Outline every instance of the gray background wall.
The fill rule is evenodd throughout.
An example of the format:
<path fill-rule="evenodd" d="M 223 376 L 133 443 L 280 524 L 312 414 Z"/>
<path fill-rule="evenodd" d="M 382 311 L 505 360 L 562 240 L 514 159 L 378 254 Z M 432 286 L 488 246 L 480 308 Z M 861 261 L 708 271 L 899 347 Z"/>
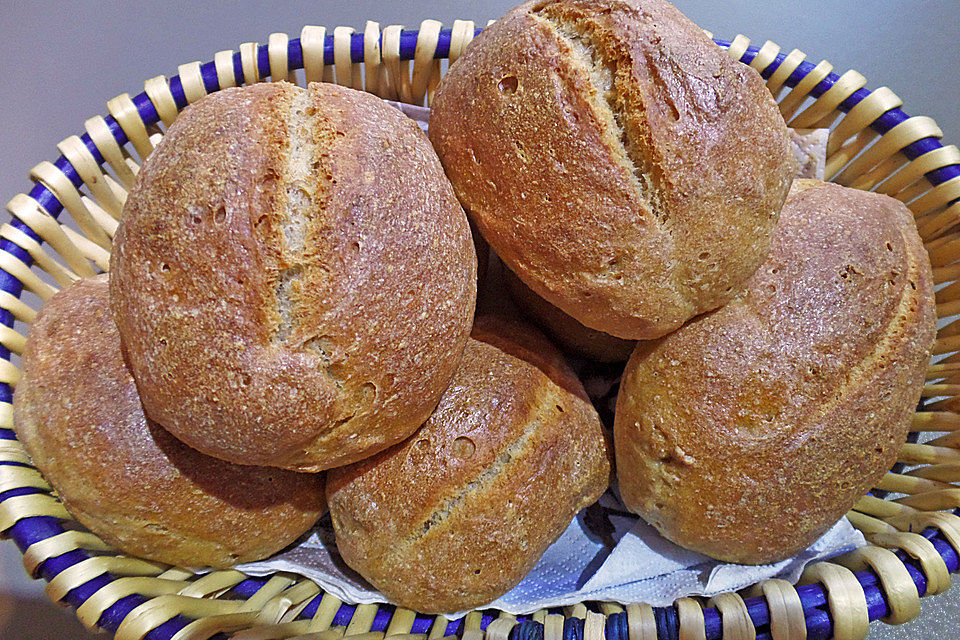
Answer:
<path fill-rule="evenodd" d="M 295 38 L 303 24 L 363 26 L 366 19 L 414 27 L 427 17 L 449 24 L 456 18 L 472 19 L 481 24 L 506 12 L 513 0 L 471 0 L 458 3 L 430 2 L 426 0 L 256 3 L 248 1 L 203 3 L 149 0 L 142 2 L 24 2 L 0 0 L 0 197 L 4 201 L 30 186 L 26 172 L 39 161 L 56 159 L 56 142 L 81 130 L 85 118 L 106 112 L 105 101 L 122 92 L 139 93 L 145 79 L 160 74 L 173 75 L 181 62 L 212 59 L 213 53 L 250 41 L 265 42 L 270 32 L 283 31 Z M 960 4 L 957 0 L 859 0 L 855 2 L 730 0 L 676 0 L 676 4 L 701 26 L 724 38 L 743 32 L 758 44 L 769 38 L 788 50 L 799 47 L 813 60 L 828 59 L 840 73 L 854 67 L 868 78 L 870 88 L 888 85 L 903 98 L 908 113 L 936 118 L 948 143 L 960 142 Z M 27 580 L 19 564 L 19 556 L 11 542 L 0 542 L 0 639 L 17 640 L 88 638 L 70 614 L 44 601 L 40 584 Z M 960 595 L 955 591 L 925 602 L 922 620 L 899 628 L 874 625 L 876 638 L 948 638 L 957 635 Z"/>

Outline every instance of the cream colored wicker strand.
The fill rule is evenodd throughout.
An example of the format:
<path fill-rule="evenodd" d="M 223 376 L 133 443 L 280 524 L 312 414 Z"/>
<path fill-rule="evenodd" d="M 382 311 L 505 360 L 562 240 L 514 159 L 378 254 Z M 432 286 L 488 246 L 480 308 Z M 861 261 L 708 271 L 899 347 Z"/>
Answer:
<path fill-rule="evenodd" d="M 737 34 L 733 40 L 727 50 L 728 54 L 736 61 L 740 61 L 750 44 L 750 39 L 741 34 Z"/>
<path fill-rule="evenodd" d="M 629 640 L 657 640 L 658 635 L 657 631 L 655 615 L 651 606 L 647 604 L 631 604 L 626 606 L 628 629 L 628 636 Z"/>
<path fill-rule="evenodd" d="M 179 615 L 194 619 L 238 613 L 240 603 L 235 601 L 198 598 L 175 595 L 165 595 L 151 599 L 132 610 L 121 623 L 116 632 L 116 640 L 140 640 L 151 631 L 162 624 Z M 254 618 L 253 614 L 245 612 L 251 623 Z"/>
<path fill-rule="evenodd" d="M 878 186 L 877 191 L 887 195 L 895 196 L 908 187 L 920 181 L 926 182 L 926 174 L 939 168 L 960 163 L 960 151 L 954 144 L 935 149 L 916 158 L 908 163 L 903 169 L 891 175 Z"/>
<path fill-rule="evenodd" d="M 30 460 L 26 453 L 16 440 L 0 440 L 0 462 L 12 462 L 20 464 L 31 464 Z"/>
<path fill-rule="evenodd" d="M 827 154 L 829 158 L 837 154 L 849 139 L 860 134 L 881 116 L 892 109 L 902 106 L 902 100 L 887 87 L 881 87 L 872 92 L 855 105 L 851 109 L 843 118 L 832 131 L 828 140 Z M 874 136 L 879 135 L 869 130 Z M 842 168 L 842 163 L 837 169 Z M 829 172 L 828 177 L 833 173 Z M 854 156 L 849 156 L 848 160 Z"/>
<path fill-rule="evenodd" d="M 515 616 L 501 612 L 498 618 L 490 622 L 485 631 L 486 640 L 509 640 L 509 635 L 512 628 L 517 624 Z M 584 634 L 584 639 L 588 638 L 586 628 Z"/>
<path fill-rule="evenodd" d="M 887 472 L 875 488 L 894 493 L 900 493 L 911 495 L 951 488 L 950 484 L 934 480 L 930 480 L 891 472 Z"/>
<path fill-rule="evenodd" d="M 260 77 L 258 65 L 258 58 L 259 44 L 255 42 L 248 42 L 240 45 L 239 49 L 241 57 L 241 63 L 244 79 L 244 84 L 248 85 L 252 85 L 260 82 Z"/>
<path fill-rule="evenodd" d="M 811 91 L 831 73 L 834 66 L 827 61 L 823 60 L 800 80 L 779 103 L 780 110 L 785 120 L 790 120 L 809 95 Z"/>
<path fill-rule="evenodd" d="M 184 94 L 187 100 L 188 104 L 193 104 L 207 95 L 207 91 L 204 85 L 201 69 L 201 63 L 198 61 L 178 65 L 178 74 Z"/>
<path fill-rule="evenodd" d="M 16 387 L 19 381 L 20 373 L 19 369 L 8 361 L 4 360 L 0 360 L 0 382 L 8 384 L 12 387 Z"/>
<path fill-rule="evenodd" d="M 778 97 L 784 87 L 786 81 L 806 58 L 806 55 L 800 50 L 794 49 L 791 53 L 787 55 L 781 64 L 780 64 L 767 81 L 767 86 L 774 98 Z"/>
<path fill-rule="evenodd" d="M 122 211 L 123 201 L 110 185 L 111 180 L 104 174 L 91 153 L 82 142 L 78 136 L 70 136 L 58 144 L 58 149 L 75 169 L 99 206 L 116 220 L 120 219 Z"/>
<path fill-rule="evenodd" d="M 677 599 L 674 603 L 677 611 L 679 626 L 679 640 L 705 640 L 706 636 L 705 631 L 705 623 L 702 609 L 698 601 L 693 598 L 686 597 Z"/>
<path fill-rule="evenodd" d="M 454 64 L 464 52 L 474 37 L 475 31 L 475 25 L 474 21 L 455 20 L 452 28 L 449 53 L 448 57 L 450 65 Z"/>
<path fill-rule="evenodd" d="M 95 271 L 79 249 L 64 232 L 58 222 L 34 199 L 23 194 L 17 194 L 7 205 L 7 209 L 14 217 L 18 218 L 60 255 L 73 272 L 81 277 L 87 277 L 95 275 Z"/>
<path fill-rule="evenodd" d="M 141 162 L 152 152 L 153 148 L 146 126 L 139 114 L 129 94 L 124 93 L 108 101 L 107 106 L 109 112 L 117 122 L 137 152 Z"/>
<path fill-rule="evenodd" d="M 468 613 L 463 620 L 463 630 L 461 634 L 461 640 L 483 640 L 483 631 L 481 630 L 482 616 L 481 612 L 475 610 Z"/>
<path fill-rule="evenodd" d="M 931 118 L 923 116 L 918 116 L 909 118 L 892 128 L 880 137 L 877 141 L 849 163 L 835 179 L 838 183 L 847 185 L 864 173 L 896 153 L 900 152 L 903 148 L 921 139 L 931 137 L 942 138 L 942 132 Z"/>
<path fill-rule="evenodd" d="M 260 607 L 257 618 L 258 624 L 275 624 L 280 622 L 295 619 L 290 615 L 294 610 L 298 615 L 302 610 L 314 597 L 320 593 L 320 588 L 310 580 L 302 580 L 293 586 L 272 597 Z"/>
<path fill-rule="evenodd" d="M 220 89 L 230 88 L 236 86 L 236 81 L 233 62 L 234 51 L 230 50 L 223 50 L 217 52 L 214 57 L 214 64 L 217 76 L 218 85 Z"/>
<path fill-rule="evenodd" d="M 563 640 L 563 630 L 565 619 L 564 615 L 556 614 L 548 614 L 544 620 L 544 640 Z"/>
<path fill-rule="evenodd" d="M 31 467 L 24 467 L 8 465 L 2 465 L 0 468 L 0 493 L 14 489 L 25 488 L 33 488 L 48 491 L 52 491 L 52 487 L 47 483 L 36 469 Z"/>
<path fill-rule="evenodd" d="M 119 179 L 123 187 L 128 191 L 133 185 L 139 166 L 117 142 L 105 120 L 102 116 L 96 116 L 84 122 L 84 127 L 96 147 Z"/>
<path fill-rule="evenodd" d="M 60 228 L 67 236 L 78 248 L 81 252 L 83 256 L 92 262 L 99 268 L 104 271 L 109 271 L 110 253 L 84 236 L 63 224 L 59 224 Z"/>
<path fill-rule="evenodd" d="M 331 594 L 325 593 L 311 621 L 310 627 L 311 631 L 323 631 L 329 629 L 336 614 L 343 602 Z"/>
<path fill-rule="evenodd" d="M 344 636 L 356 636 L 370 632 L 376 614 L 379 608 L 379 604 L 359 604 L 356 608 L 345 631 Z"/>
<path fill-rule="evenodd" d="M 439 81 L 441 70 L 440 61 L 435 58 L 439 37 L 442 27 L 442 23 L 435 20 L 425 20 L 421 23 L 418 33 L 415 51 L 412 82 L 412 96 L 415 104 L 421 105 L 426 97 L 427 107 L 431 104 L 435 88 Z"/>
<path fill-rule="evenodd" d="M 355 32 L 352 27 L 339 26 L 334 29 L 333 39 L 334 43 L 334 64 L 336 71 L 336 82 L 341 85 L 359 90 L 363 89 L 361 64 L 352 62 L 351 55 L 351 42 L 352 36 Z"/>
<path fill-rule="evenodd" d="M 24 336 L 15 330 L 5 325 L 0 325 L 0 344 L 12 352 L 18 355 L 22 355 L 26 340 Z"/>
<path fill-rule="evenodd" d="M 949 571 L 940 555 L 930 541 L 916 533 L 900 532 L 898 533 L 881 533 L 868 536 L 868 540 L 876 545 L 888 548 L 899 548 L 918 561 L 927 580 L 927 587 L 925 595 L 933 595 L 941 593 L 950 587 L 950 578 Z"/>
<path fill-rule="evenodd" d="M 708 606 L 716 607 L 720 613 L 722 626 L 722 639 L 727 640 L 756 640 L 756 628 L 749 615 L 745 602 L 739 594 L 729 592 L 720 594 L 708 600 Z"/>
<path fill-rule="evenodd" d="M 865 535 L 876 533 L 897 533 L 897 528 L 882 520 L 861 513 L 855 510 L 847 511 L 846 516 L 851 524 Z"/>
<path fill-rule="evenodd" d="M 888 624 L 895 625 L 904 623 L 916 617 L 920 610 L 920 598 L 916 586 L 902 561 L 892 552 L 884 548 L 870 545 L 856 550 L 839 558 L 837 562 L 854 572 L 870 569 L 878 576 L 891 614 L 881 619 Z"/>
<path fill-rule="evenodd" d="M 253 627 L 235 633 L 231 636 L 231 640 L 283 640 L 309 633 L 309 621 L 303 620 Z M 322 638 L 324 633 L 329 640 L 338 640 L 343 634 L 343 628 L 339 627 L 323 632 L 317 632 Z"/>
<path fill-rule="evenodd" d="M 168 82 L 165 76 L 161 75 L 150 79 L 145 82 L 145 93 L 146 93 L 165 126 L 169 127 L 177 118 L 179 111 Z"/>
<path fill-rule="evenodd" d="M 397 608 L 393 614 L 385 632 L 385 637 L 400 635 L 405 635 L 410 633 L 416 618 L 416 613 L 410 609 Z"/>
<path fill-rule="evenodd" d="M 4 533 L 11 527 L 22 519 L 40 516 L 54 517 L 63 520 L 68 520 L 72 518 L 59 500 L 49 494 L 28 494 L 30 495 L 17 496 L 4 500 L 0 505 L 0 534 Z"/>
<path fill-rule="evenodd" d="M 60 601 L 72 590 L 107 572 L 117 576 L 136 576 L 143 577 L 156 576 L 164 569 L 164 565 L 128 556 L 96 556 L 81 561 L 65 569 L 56 575 L 45 587 L 46 594 L 54 601 Z"/>
<path fill-rule="evenodd" d="M 382 52 L 384 67 L 390 84 L 394 89 L 399 100 L 406 103 L 412 103 L 412 90 L 409 73 L 409 61 L 400 59 L 400 36 L 403 29 L 403 25 L 390 25 L 384 29 L 382 37 L 383 45 Z"/>
<path fill-rule="evenodd" d="M 44 271 L 54 278 L 61 287 L 69 285 L 78 278 L 76 274 L 63 266 L 45 252 L 39 244 L 19 229 L 9 224 L 0 225 L 0 237 L 15 243 L 29 253 L 36 266 Z"/>
<path fill-rule="evenodd" d="M 106 250 L 111 248 L 111 236 L 107 233 L 107 229 L 95 218 L 84 202 L 82 195 L 62 171 L 50 162 L 44 161 L 31 168 L 30 177 L 44 185 L 52 193 L 68 212 L 85 236 Z"/>
<path fill-rule="evenodd" d="M 381 33 L 379 23 L 372 21 L 367 21 L 364 31 L 364 59 L 363 66 L 364 90 L 380 97 L 385 97 L 384 85 L 385 71 L 381 63 L 382 57 L 381 53 L 380 40 Z"/>
<path fill-rule="evenodd" d="M 120 600 L 134 594 L 149 598 L 173 594 L 182 587 L 182 582 L 163 580 L 152 577 L 123 577 L 113 580 L 86 599 L 77 609 L 76 614 L 81 623 L 88 629 L 92 631 L 98 629 L 97 624 L 104 612 Z"/>
<path fill-rule="evenodd" d="M 940 212 L 929 215 L 918 221 L 918 229 L 924 237 L 931 241 L 942 237 L 949 232 L 955 232 L 957 227 L 960 222 L 960 202 L 956 202 Z"/>
<path fill-rule="evenodd" d="M 765 598 L 768 607 L 770 632 L 772 640 L 805 640 L 807 634 L 805 616 L 802 603 L 796 589 L 788 581 L 777 579 L 761 581 L 748 590 L 748 596 L 753 597 L 761 596 Z"/>
<path fill-rule="evenodd" d="M 324 46 L 326 35 L 326 28 L 318 26 L 309 25 L 303 27 L 300 36 L 305 78 L 306 83 L 317 82 L 333 82 L 333 69 L 325 65 L 324 52 Z"/>
<path fill-rule="evenodd" d="M 271 33 L 268 40 L 268 54 L 270 70 L 270 76 L 272 81 L 291 81 L 291 77 L 292 73 L 289 67 L 288 58 L 288 52 L 289 38 L 287 33 Z"/>
<path fill-rule="evenodd" d="M 753 59 L 749 65 L 761 73 L 769 67 L 773 63 L 780 51 L 779 45 L 768 40 L 759 48 L 757 55 Z"/>
<path fill-rule="evenodd" d="M 929 225 L 929 221 L 922 218 L 946 207 L 960 198 L 960 175 L 929 188 L 924 194 L 908 203 L 908 206 L 919 219 L 921 223 Z M 909 193 L 904 199 L 909 198 Z M 933 238 L 925 238 L 929 240 Z"/>
<path fill-rule="evenodd" d="M 0 308 L 1 308 L 13 314 L 16 320 L 30 324 L 36 319 L 36 311 L 30 307 L 20 299 L 7 292 L 0 292 Z M 0 406 L 4 406 L 1 402 Z"/>
<path fill-rule="evenodd" d="M 862 587 L 852 571 L 839 565 L 827 562 L 819 562 L 808 566 L 804 571 L 799 583 L 803 585 L 821 582 L 827 596 L 828 605 L 833 623 L 833 639 L 838 640 L 861 640 L 866 637 L 869 629 L 869 618 L 866 600 Z"/>
<path fill-rule="evenodd" d="M 788 125 L 794 128 L 818 128 L 829 124 L 837 115 L 839 105 L 857 91 L 863 88 L 867 81 L 863 75 L 854 70 L 850 70 L 845 73 L 825 92 L 808 107 L 792 119 Z"/>

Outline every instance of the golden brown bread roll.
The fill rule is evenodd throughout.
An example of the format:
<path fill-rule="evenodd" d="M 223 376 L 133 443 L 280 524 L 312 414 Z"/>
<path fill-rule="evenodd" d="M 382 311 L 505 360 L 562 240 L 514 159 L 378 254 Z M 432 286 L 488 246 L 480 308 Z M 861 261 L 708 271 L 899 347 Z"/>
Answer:
<path fill-rule="evenodd" d="M 603 332 L 589 328 L 551 304 L 536 294 L 508 269 L 504 269 L 504 280 L 508 291 L 518 307 L 554 340 L 567 349 L 582 356 L 602 362 L 622 362 L 629 358 L 637 341 L 624 340 Z"/>
<path fill-rule="evenodd" d="M 133 555 L 175 565 L 221 567 L 264 558 L 290 544 L 313 525 L 325 509 L 323 476 L 261 467 L 235 465 L 200 454 L 186 446 L 144 416 L 133 379 L 123 359 L 120 339 L 109 307 L 106 275 L 77 281 L 46 302 L 32 326 L 22 360 L 22 374 L 14 398 L 14 420 L 18 438 L 72 515 L 103 540 Z"/>
<path fill-rule="evenodd" d="M 125 207 L 112 258 L 111 302 L 146 412 L 184 442 L 205 453 L 234 462 L 315 471 L 352 462 L 405 439 L 427 419 L 450 380 L 470 330 L 476 294 L 476 260 L 467 220 L 428 141 L 413 121 L 370 94 L 328 84 L 312 84 L 308 92 L 285 82 L 218 91 L 186 109 L 144 164 Z"/>
<path fill-rule="evenodd" d="M 615 432 L 619 486 L 625 503 L 675 543 L 726 561 L 756 564 L 782 560 L 811 545 L 891 468 L 904 441 L 920 392 L 935 335 L 933 288 L 929 261 L 909 210 L 893 198 L 805 179 L 798 182 L 783 209 L 770 256 L 738 297 L 717 311 L 697 319 L 663 339 L 638 346 L 625 371 L 616 407 Z"/>
<path fill-rule="evenodd" d="M 570 523 L 576 512 L 597 500 L 609 484 L 609 454 L 597 415 L 588 401 L 561 388 L 536 367 L 492 345 L 471 338 L 453 381 L 431 417 L 411 439 L 361 462 L 329 471 L 328 494 L 338 547 L 345 561 L 396 604 L 427 613 L 452 612 L 486 604 L 517 584 Z"/>
<path fill-rule="evenodd" d="M 775 222 L 796 168 L 784 120 L 758 72 L 733 60 L 669 3 L 659 0 L 546 0 L 525 3 L 483 31 L 439 83 L 431 112 L 429 135 L 463 205 L 493 249 L 533 291 L 588 327 L 626 339 L 647 339 L 664 335 L 695 315 L 714 309 L 731 299 L 766 256 Z"/>

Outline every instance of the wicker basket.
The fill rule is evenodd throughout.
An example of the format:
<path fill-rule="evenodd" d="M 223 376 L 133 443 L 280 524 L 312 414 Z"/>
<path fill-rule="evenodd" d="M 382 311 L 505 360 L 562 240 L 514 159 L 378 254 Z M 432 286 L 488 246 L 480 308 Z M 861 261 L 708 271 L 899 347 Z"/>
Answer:
<path fill-rule="evenodd" d="M 285 574 L 253 579 L 230 569 L 196 577 L 191 572 L 121 555 L 74 522 L 25 454 L 12 429 L 12 392 L 20 373 L 12 360 L 23 350 L 25 330 L 37 312 L 21 299 L 25 290 L 45 300 L 70 281 L 108 268 L 110 246 L 128 189 L 141 162 L 183 107 L 218 89 L 270 79 L 293 79 L 300 68 L 307 81 L 333 81 L 409 103 L 428 101 L 441 74 L 441 59 L 456 60 L 476 33 L 473 22 L 457 21 L 449 31 L 430 19 L 414 31 L 368 23 L 362 35 L 349 28 L 305 27 L 297 40 L 273 33 L 266 47 L 251 42 L 216 54 L 213 62 L 182 64 L 177 77 L 149 79 L 139 96 L 121 95 L 108 102 L 109 116 L 87 119 L 85 135 L 69 137 L 58 145 L 62 157 L 32 168 L 33 189 L 10 200 L 11 222 L 0 227 L 0 530 L 20 547 L 27 572 L 47 580 L 46 592 L 53 600 L 75 607 L 82 624 L 114 633 L 119 640 L 179 640 L 231 636 L 250 640 L 300 637 L 333 640 L 345 635 L 374 640 L 387 636 L 508 640 L 639 640 L 863 638 L 876 618 L 896 625 L 919 614 L 919 597 L 944 591 L 960 565 L 960 490 L 952 483 L 960 480 L 960 412 L 960 323 L 952 322 L 960 307 L 960 151 L 937 141 L 943 134 L 932 119 L 905 115 L 899 98 L 887 87 L 869 91 L 864 77 L 853 70 L 837 76 L 828 62 L 810 63 L 798 49 L 783 55 L 771 41 L 756 49 L 743 35 L 717 44 L 761 72 L 789 124 L 796 128 L 831 127 L 825 175 L 838 183 L 893 195 L 910 206 L 933 263 L 940 328 L 934 354 L 953 354 L 930 366 L 923 393 L 928 405 L 913 419 L 913 433 L 894 470 L 847 515 L 873 545 L 845 556 L 808 567 L 798 588 L 780 580 L 767 580 L 740 594 L 727 593 L 705 602 L 684 597 L 670 607 L 592 603 L 516 617 L 495 611 L 475 612 L 456 622 L 389 606 L 344 604 L 309 580 Z M 83 235 L 56 221 L 65 209 Z"/>

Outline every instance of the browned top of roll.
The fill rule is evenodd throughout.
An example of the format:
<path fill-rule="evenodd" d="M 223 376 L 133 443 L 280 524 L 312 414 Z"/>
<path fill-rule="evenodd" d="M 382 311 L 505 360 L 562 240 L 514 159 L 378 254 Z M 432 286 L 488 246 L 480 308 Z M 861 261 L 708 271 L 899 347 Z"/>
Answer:
<path fill-rule="evenodd" d="M 910 211 L 895 199 L 834 185 L 800 180 L 783 209 L 771 254 L 741 295 L 719 310 L 695 320 L 665 338 L 638 347 L 627 367 L 618 399 L 615 432 L 620 489 L 626 503 L 677 543 L 728 561 L 766 563 L 795 555 L 832 526 L 891 467 L 904 440 L 919 396 L 935 333 L 932 274 Z"/>
<path fill-rule="evenodd" d="M 662 336 L 694 316 L 728 301 L 765 258 L 778 212 L 786 196 L 795 167 L 785 123 L 758 73 L 728 56 L 669 3 L 658 0 L 561 0 L 524 3 L 483 31 L 440 82 L 431 113 L 429 134 L 461 201 L 500 258 L 539 295 L 588 326 L 628 340 Z"/>
<path fill-rule="evenodd" d="M 569 524 L 575 513 L 596 500 L 608 486 L 609 462 L 599 420 L 589 403 L 561 389 L 536 367 L 481 341 L 469 340 L 457 372 L 433 415 L 411 439 L 371 458 L 330 472 L 327 492 L 342 558 L 394 602 L 424 612 L 452 612 L 485 604 L 516 585 Z"/>
<path fill-rule="evenodd" d="M 188 444 L 204 452 L 231 461 L 313 471 L 351 462 L 404 439 L 428 417 L 452 374 L 470 329 L 476 293 L 476 261 L 467 221 L 431 147 L 414 122 L 371 95 L 329 84 L 312 84 L 308 92 L 286 83 L 268 83 L 214 93 L 185 110 L 143 166 L 125 207 L 112 258 L 111 302 L 147 414 Z"/>
<path fill-rule="evenodd" d="M 185 446 L 144 416 L 134 382 L 122 356 L 120 339 L 109 308 L 107 276 L 76 281 L 45 303 L 31 329 L 22 360 L 22 374 L 14 398 L 15 431 L 36 465 L 55 489 L 71 514 L 107 542 L 133 555 L 181 566 L 223 566 L 260 559 L 280 550 L 310 528 L 325 509 L 323 476 L 267 468 L 235 465 L 203 455 Z"/>

